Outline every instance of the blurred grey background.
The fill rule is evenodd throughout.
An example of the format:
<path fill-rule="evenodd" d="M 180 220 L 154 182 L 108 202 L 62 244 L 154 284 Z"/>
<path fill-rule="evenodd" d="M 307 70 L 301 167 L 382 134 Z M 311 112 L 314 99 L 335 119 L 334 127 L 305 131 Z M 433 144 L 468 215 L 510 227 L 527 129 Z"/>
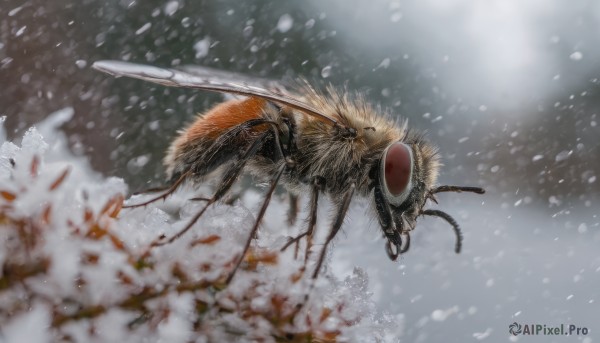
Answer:
<path fill-rule="evenodd" d="M 219 99 L 218 95 L 161 87 L 135 80 L 115 79 L 89 68 L 98 59 L 118 59 L 163 66 L 196 64 L 279 80 L 303 76 L 322 87 L 328 83 L 366 93 L 368 99 L 409 120 L 410 125 L 424 131 L 440 149 L 445 165 L 439 182 L 484 186 L 487 196 L 447 195 L 440 206 L 456 215 L 466 232 L 465 253 L 458 257 L 452 254 L 451 229 L 427 219 L 419 227 L 419 242 L 405 259 L 406 268 L 420 268 L 415 279 L 387 260 L 378 239 L 363 255 L 351 254 L 345 258 L 369 268 L 382 310 L 403 314 L 406 341 L 437 341 L 449 337 L 465 340 L 507 341 L 509 323 L 523 319 L 552 325 L 574 320 L 595 332 L 600 330 L 599 275 L 600 114 L 600 3 L 586 0 L 561 1 L 555 0 L 450 0 L 294 1 L 148 1 L 86 0 L 80 1 L 0 0 L 0 116 L 7 116 L 8 136 L 15 138 L 50 113 L 69 105 L 75 108 L 76 118 L 65 126 L 74 153 L 88 156 L 95 169 L 106 175 L 123 177 L 134 190 L 162 183 L 161 158 L 176 130 Z M 440 320 L 440 307 L 451 308 L 449 320 Z M 357 230 L 353 231 L 337 245 L 352 244 Z M 422 289 L 420 297 L 407 291 L 410 287 Z M 354 223 L 363 220 L 360 213 L 350 216 Z M 371 228 L 366 235 L 377 238 L 376 228 Z M 357 249 L 339 249 L 338 256 Z M 544 337 L 520 337 L 524 342 Z M 423 315 L 436 325 L 423 323 Z M 440 297 L 450 302 L 442 307 Z M 591 335 L 578 339 L 592 341 Z"/>

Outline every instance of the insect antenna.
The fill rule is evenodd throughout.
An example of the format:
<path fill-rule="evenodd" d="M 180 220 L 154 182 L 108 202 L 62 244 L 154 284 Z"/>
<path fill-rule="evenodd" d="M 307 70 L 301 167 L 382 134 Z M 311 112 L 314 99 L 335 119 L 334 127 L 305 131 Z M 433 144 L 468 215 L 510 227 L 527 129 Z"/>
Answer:
<path fill-rule="evenodd" d="M 430 194 L 434 194 L 442 192 L 459 192 L 457 193 L 466 192 L 470 192 L 479 194 L 483 194 L 485 193 L 485 189 L 478 187 L 466 186 L 444 185 L 445 186 L 441 186 L 437 187 L 430 191 Z"/>
<path fill-rule="evenodd" d="M 452 226 L 456 236 L 455 252 L 460 253 L 462 246 L 462 242 L 463 238 L 461 230 L 459 224 L 448 214 L 440 210 L 429 209 L 421 211 L 421 215 L 426 215 L 439 217 L 443 219 L 447 222 Z"/>
<path fill-rule="evenodd" d="M 465 186 L 446 185 L 440 186 L 432 189 L 428 192 L 426 197 L 430 199 L 437 204 L 438 202 L 435 196 L 436 193 L 447 192 L 458 192 L 456 193 L 469 192 L 479 194 L 485 194 L 485 189 L 479 187 Z"/>
<path fill-rule="evenodd" d="M 191 175 L 191 171 L 187 171 L 180 176 L 173 185 L 172 185 L 163 193 L 147 201 L 138 204 L 128 205 L 124 205 L 123 208 L 133 208 L 142 207 L 162 199 L 163 200 L 165 200 L 169 195 L 173 194 L 176 190 L 187 177 Z"/>

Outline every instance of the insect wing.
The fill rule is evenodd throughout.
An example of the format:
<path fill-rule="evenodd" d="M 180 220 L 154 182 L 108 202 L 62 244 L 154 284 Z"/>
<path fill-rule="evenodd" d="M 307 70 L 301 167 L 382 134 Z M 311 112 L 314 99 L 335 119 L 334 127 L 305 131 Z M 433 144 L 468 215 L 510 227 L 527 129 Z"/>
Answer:
<path fill-rule="evenodd" d="M 289 97 L 295 97 L 292 92 L 290 92 L 288 87 L 285 86 L 280 82 L 270 79 L 250 77 L 239 73 L 225 71 L 218 69 L 194 65 L 185 65 L 177 68 L 178 70 L 200 77 L 207 79 L 212 79 L 219 82 L 227 84 L 237 84 L 241 83 L 249 87 L 256 88 L 262 88 L 267 91 L 270 91 L 276 94 L 280 94 Z"/>
<path fill-rule="evenodd" d="M 163 68 L 121 61 L 104 60 L 95 62 L 92 67 L 100 71 L 119 77 L 125 76 L 155 83 L 171 87 L 191 88 L 217 92 L 257 97 L 285 105 L 313 116 L 319 117 L 337 125 L 335 120 L 321 113 L 316 109 L 302 101 L 296 96 L 287 92 L 284 87 L 269 90 L 258 84 L 262 82 L 246 77 L 239 78 L 233 73 L 196 66 L 189 66 L 178 69 Z M 264 82 L 272 82 L 265 79 Z"/>

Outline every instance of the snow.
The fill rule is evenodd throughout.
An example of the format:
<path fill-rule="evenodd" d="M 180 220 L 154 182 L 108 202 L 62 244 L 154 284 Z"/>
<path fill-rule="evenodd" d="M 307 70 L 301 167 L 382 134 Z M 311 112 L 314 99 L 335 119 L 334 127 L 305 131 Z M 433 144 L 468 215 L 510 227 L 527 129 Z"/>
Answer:
<path fill-rule="evenodd" d="M 392 15 L 390 17 L 390 21 L 392 22 L 396 22 L 400 21 L 403 17 L 403 16 L 402 12 L 394 12 L 396 13 L 392 13 Z"/>
<path fill-rule="evenodd" d="M 179 2 L 177 1 L 168 1 L 165 5 L 164 10 L 165 14 L 169 16 L 173 16 L 177 11 L 179 8 Z"/>
<path fill-rule="evenodd" d="M 283 14 L 279 19 L 277 24 L 277 28 L 281 33 L 285 33 L 289 31 L 293 26 L 294 20 L 289 14 Z"/>
<path fill-rule="evenodd" d="M 83 60 L 79 59 L 81 60 L 76 60 L 75 63 L 78 68 L 81 69 L 85 68 L 87 65 L 87 61 L 85 60 Z"/>
<path fill-rule="evenodd" d="M 539 154 L 532 157 L 532 162 L 535 162 L 540 160 L 544 158 L 544 156 Z"/>
<path fill-rule="evenodd" d="M 568 57 L 572 60 L 575 61 L 579 61 L 583 58 L 583 54 L 581 52 L 577 51 L 575 51 Z"/>
<path fill-rule="evenodd" d="M 375 69 L 375 70 L 380 68 L 384 68 L 385 69 L 389 68 L 391 61 L 391 59 L 389 58 L 384 58 L 380 63 Z"/>
<path fill-rule="evenodd" d="M 460 309 L 456 306 L 453 307 L 445 310 L 437 309 L 433 311 L 431 315 L 431 319 L 439 322 L 444 321 L 450 316 L 453 314 L 457 313 Z"/>
<path fill-rule="evenodd" d="M 140 35 L 142 34 L 151 28 L 152 24 L 149 22 L 147 22 L 138 29 L 135 33 L 136 35 Z"/>
<path fill-rule="evenodd" d="M 21 156 L 21 136 L 47 109 L 72 104 L 78 108 L 78 117 L 67 125 L 72 141 L 69 147 L 103 169 L 138 183 L 149 181 L 160 183 L 160 158 L 175 131 L 212 104 L 213 98 L 201 92 L 154 87 L 143 83 L 107 79 L 89 70 L 92 60 L 111 57 L 140 62 L 148 52 L 162 66 L 197 63 L 274 79 L 300 77 L 319 78 L 321 68 L 330 64 L 335 70 L 327 80 L 340 87 L 363 91 L 370 102 L 392 107 L 391 114 L 409 118 L 411 127 L 427 131 L 427 138 L 439 147 L 444 165 L 440 174 L 440 184 L 484 185 L 487 195 L 441 194 L 439 205 L 429 204 L 456 217 L 465 234 L 464 251 L 455 256 L 451 229 L 442 221 L 420 218 L 414 232 L 411 250 L 394 264 L 385 257 L 378 220 L 361 208 L 366 202 L 353 202 L 349 216 L 328 257 L 328 271 L 342 281 L 358 267 L 368 274 L 370 299 L 401 326 L 400 334 L 388 331 L 405 341 L 474 341 L 473 333 L 493 328 L 487 341 L 505 341 L 513 313 L 523 310 L 519 319 L 551 323 L 572 322 L 583 325 L 600 315 L 598 286 L 600 279 L 598 203 L 599 199 L 597 62 L 600 50 L 597 43 L 598 20 L 592 20 L 600 2 L 441 1 L 313 2 L 307 12 L 306 5 L 272 2 L 265 12 L 246 2 L 199 2 L 163 0 L 153 4 L 145 2 L 85 2 L 86 11 L 76 6 L 56 8 L 50 21 L 44 19 L 50 7 L 42 1 L 6 4 L 7 21 L 0 27 L 0 66 L 9 78 L 0 115 L 7 115 L 11 144 L 2 145 L 1 156 Z M 120 211 L 118 222 L 111 225 L 136 253 L 159 234 L 182 227 L 178 217 L 191 215 L 199 205 L 188 204 L 185 190 L 168 200 L 145 209 Z M 59 297 L 71 293 L 79 286 L 68 280 L 79 275 L 80 238 L 68 242 L 59 234 L 48 235 L 44 254 L 71 261 L 49 266 L 49 284 L 35 283 L 35 292 Z M 243 240 L 244 223 L 252 220 L 261 191 L 233 206 L 215 206 L 190 234 L 239 234 L 235 241 Z M 86 196 L 93 201 L 97 192 L 86 187 L 75 193 L 63 188 L 68 184 L 91 181 L 96 173 L 77 161 L 60 188 L 55 191 L 52 222 L 60 220 L 56 208 L 64 205 L 73 213 L 81 213 Z M 260 248 L 278 248 L 292 230 L 276 235 L 286 211 L 285 198 L 277 196 L 261 230 Z M 29 194 L 42 195 L 69 163 L 63 155 L 50 152 L 56 146 L 50 143 L 38 171 L 38 182 L 46 177 L 46 184 L 33 184 Z M 99 332 L 100 322 L 83 321 L 63 325 L 75 341 L 87 341 L 88 330 Z M 116 309 L 97 318 L 108 326 L 138 318 L 130 312 Z M 195 63 L 194 43 L 209 36 L 220 45 Z M 103 255 L 84 277 L 94 278 L 123 255 Z M 37 212 L 35 196 L 25 195 L 18 202 L 19 216 Z M 194 260 L 184 265 L 188 273 L 213 281 L 220 276 L 218 269 L 196 272 Z M 440 323 L 430 319 L 432 311 L 460 306 L 459 312 Z M 163 288 L 173 266 L 160 263 L 153 280 Z M 184 259 L 186 244 L 181 254 L 171 249 L 156 251 L 154 256 L 169 260 Z M 0 181 L 14 175 L 10 159 L 0 157 Z M 286 33 L 279 32 L 277 23 L 284 12 L 293 16 L 294 22 Z M 125 163 L 144 155 L 142 173 L 131 175 Z M 30 181 L 27 168 L 32 162 L 22 157 L 19 185 Z M 85 241 L 86 253 L 114 248 Z M 125 340 L 122 335 L 134 335 L 114 328 L 115 336 L 95 340 Z M 37 130 L 47 144 L 56 131 L 44 132 L 38 123 Z M 267 303 L 262 295 L 248 306 L 259 310 Z M 133 35 L 146 21 L 153 26 L 141 36 Z M 389 67 L 372 72 L 372 68 L 389 58 Z M 218 302 L 235 308 L 236 301 L 222 297 Z M 226 226 L 228 210 L 239 222 Z M 0 249 L 0 262 L 11 256 L 11 251 Z M 210 294 L 197 294 L 207 302 L 216 301 Z M 390 23 L 391 16 L 402 13 L 401 22 Z M 136 286 L 148 282 L 146 276 L 135 278 Z M 431 125 L 429 121 L 441 114 L 444 120 Z M 16 192 L 15 184 L 8 183 L 5 189 Z M 102 293 L 108 282 L 95 285 Z M 579 61 L 569 57 L 575 52 L 581 53 Z M 476 307 L 477 314 L 470 317 L 469 308 Z M 494 287 L 486 287 L 487 280 L 494 280 Z M 282 254 L 280 264 L 291 257 Z M 14 36 L 26 24 L 21 36 Z M 58 150 L 68 151 L 64 143 Z M 364 25 L 355 24 L 357 16 Z"/>
<path fill-rule="evenodd" d="M 48 309 L 38 303 L 31 308 L 31 310 L 18 317 L 10 319 L 9 323 L 2 330 L 4 340 L 2 342 L 11 343 L 34 342 L 49 342 L 53 341 L 48 334 L 48 329 L 50 326 L 50 315 Z"/>
<path fill-rule="evenodd" d="M 19 7 L 14 8 L 8 12 L 8 16 L 10 17 L 14 16 L 22 10 L 23 6 L 19 6 Z"/>
<path fill-rule="evenodd" d="M 473 337 L 478 340 L 483 340 L 490 336 L 493 330 L 491 328 L 487 328 L 484 332 L 477 332 L 473 334 Z"/>
<path fill-rule="evenodd" d="M 210 45 L 211 41 L 209 37 L 206 37 L 196 42 L 193 47 L 195 51 L 195 57 L 198 58 L 202 58 L 207 56 L 210 48 Z"/>
<path fill-rule="evenodd" d="M 324 78 L 328 78 L 330 75 L 331 77 L 332 67 L 328 65 L 328 66 L 323 67 L 321 71 L 321 76 Z"/>
<path fill-rule="evenodd" d="M 101 176 L 93 171 L 84 157 L 73 156 L 68 150 L 65 135 L 56 129 L 74 115 L 73 109 L 67 108 L 50 115 L 44 121 L 26 131 L 19 145 L 3 140 L 0 150 L 0 215 L 3 219 L 0 232 L 0 262 L 3 288 L 0 292 L 0 308 L 11 310 L 0 312 L 0 338 L 7 342 L 48 342 L 69 339 L 76 341 L 147 341 L 151 342 L 226 341 L 246 341 L 250 338 L 271 341 L 277 336 L 292 334 L 360 342 L 394 342 L 402 334 L 404 317 L 378 311 L 372 298 L 367 271 L 357 268 L 340 280 L 326 267 L 314 284 L 307 273 L 302 273 L 303 258 L 295 259 L 292 249 L 282 253 L 271 248 L 284 244 L 287 232 L 269 220 L 230 284 L 225 286 L 223 281 L 241 250 L 254 219 L 253 212 L 239 199 L 234 205 L 216 204 L 209 209 L 192 230 L 171 244 L 149 248 L 159 235 L 170 236 L 182 228 L 204 204 L 187 200 L 206 190 L 187 184 L 165 202 L 161 201 L 142 208 L 121 209 L 128 186 L 121 179 Z M 243 198 L 254 207 L 261 196 L 248 192 Z M 136 203 L 152 196 L 147 194 L 133 197 L 126 202 Z M 20 225 L 25 225 L 21 234 L 17 234 Z M 304 304 L 294 316 L 298 304 Z M 0 139 L 7 136 L 0 129 Z M 303 303 L 307 293 L 309 302 Z"/>
<path fill-rule="evenodd" d="M 18 29 L 15 33 L 15 37 L 19 37 L 20 36 L 24 33 L 27 28 L 27 26 L 22 26 L 22 27 Z"/>
<path fill-rule="evenodd" d="M 555 161 L 557 162 L 561 162 L 569 158 L 573 152 L 572 150 L 562 150 L 562 151 L 558 153 L 555 157 Z"/>

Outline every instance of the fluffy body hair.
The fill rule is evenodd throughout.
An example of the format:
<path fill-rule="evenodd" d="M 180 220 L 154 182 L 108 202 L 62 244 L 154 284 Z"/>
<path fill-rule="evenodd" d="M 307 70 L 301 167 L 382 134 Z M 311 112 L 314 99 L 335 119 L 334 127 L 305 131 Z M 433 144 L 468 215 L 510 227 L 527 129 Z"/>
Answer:
<path fill-rule="evenodd" d="M 276 123 L 284 142 L 290 137 L 289 128 L 283 123 L 286 119 L 296 124 L 294 136 L 297 148 L 290 158 L 295 161 L 296 167 L 283 175 L 280 184 L 293 193 L 302 193 L 315 177 L 320 177 L 325 181 L 324 190 L 336 203 L 353 182 L 356 186 L 356 192 L 363 197 L 369 196 L 378 177 L 382 157 L 386 148 L 397 141 L 410 145 L 413 149 L 414 163 L 413 195 L 409 197 L 414 205 L 404 209 L 417 213 L 426 200 L 422 195 L 436 184 L 440 164 L 437 149 L 423 138 L 423 134 L 408 128 L 406 120 L 393 120 L 389 114 L 380 108 L 369 105 L 361 95 L 351 95 L 347 92 L 341 92 L 329 87 L 322 93 L 305 84 L 301 88 L 301 98 L 327 116 L 356 131 L 355 137 L 345 137 L 338 128 L 323 120 L 294 109 L 274 106 L 267 101 L 257 98 L 235 99 L 219 104 L 200 116 L 185 129 L 181 131 L 170 147 L 165 160 L 169 179 L 174 180 L 191 167 L 198 182 L 221 170 L 222 162 L 229 160 L 245 148 L 247 142 L 269 129 L 268 124 L 246 129 L 242 133 L 230 138 L 222 138 L 237 124 L 254 119 L 266 119 Z M 264 149 L 248 161 L 246 171 L 263 180 L 276 172 L 286 160 L 274 158 L 272 149 Z"/>

